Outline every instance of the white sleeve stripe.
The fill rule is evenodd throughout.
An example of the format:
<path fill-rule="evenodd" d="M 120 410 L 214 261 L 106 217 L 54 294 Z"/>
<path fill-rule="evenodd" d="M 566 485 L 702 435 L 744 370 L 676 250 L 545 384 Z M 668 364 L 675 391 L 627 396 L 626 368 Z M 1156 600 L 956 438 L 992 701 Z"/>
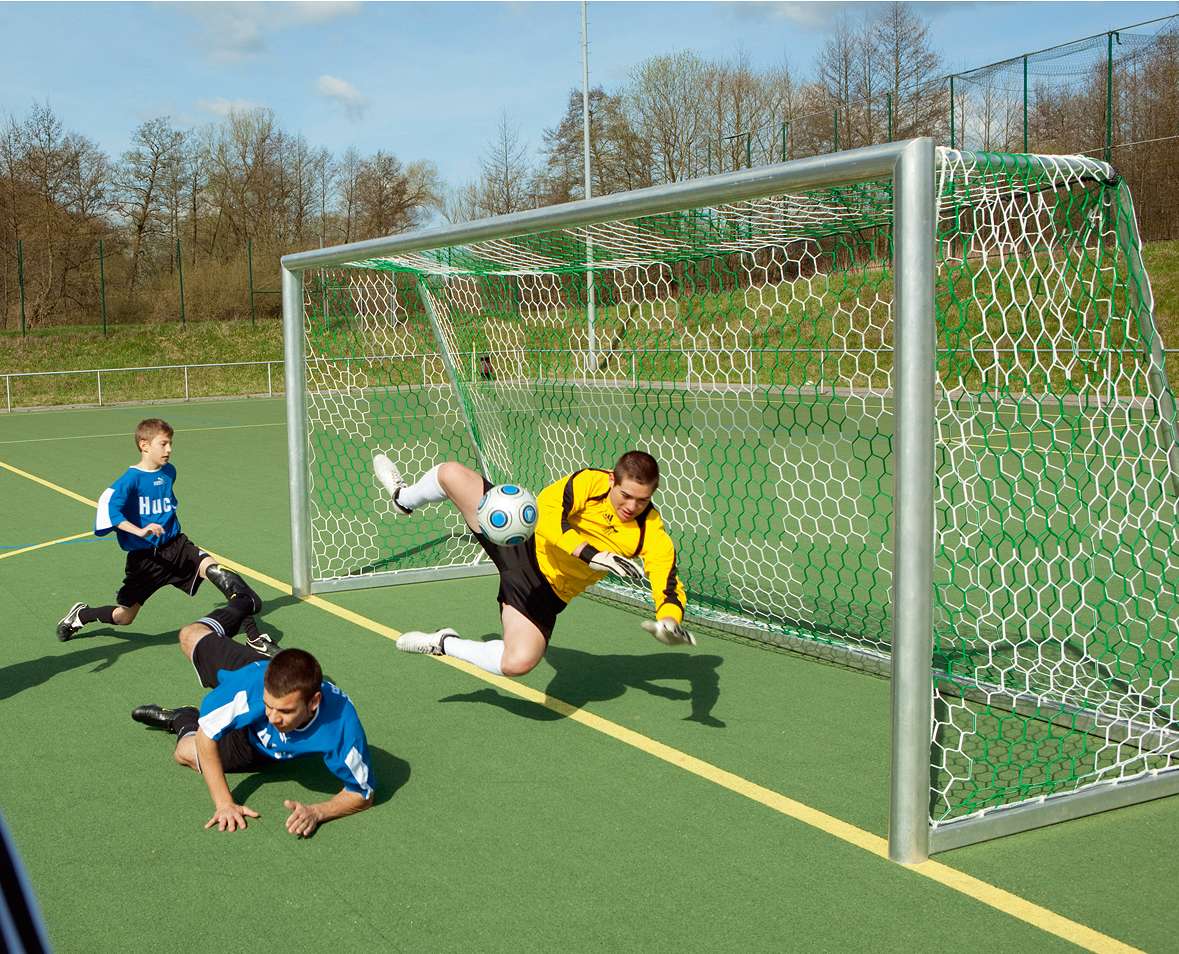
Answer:
<path fill-rule="evenodd" d="M 106 489 L 100 497 L 97 505 L 96 514 L 95 529 L 100 530 L 109 529 L 115 525 L 109 512 L 109 503 L 114 494 L 114 487 Z"/>
<path fill-rule="evenodd" d="M 220 735 L 236 717 L 248 711 L 249 707 L 248 695 L 245 690 L 240 690 L 229 702 L 199 718 L 200 727 L 208 737 L 214 738 Z"/>
<path fill-rule="evenodd" d="M 352 747 L 345 759 L 345 764 L 351 772 L 357 784 L 361 789 L 367 799 L 372 796 L 372 788 L 368 785 L 369 769 L 367 764 L 356 748 Z"/>

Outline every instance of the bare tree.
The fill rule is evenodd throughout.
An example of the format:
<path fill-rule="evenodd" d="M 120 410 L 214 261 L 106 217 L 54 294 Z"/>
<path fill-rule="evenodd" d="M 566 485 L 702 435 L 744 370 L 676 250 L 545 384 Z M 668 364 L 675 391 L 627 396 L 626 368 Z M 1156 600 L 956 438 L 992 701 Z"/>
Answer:
<path fill-rule="evenodd" d="M 436 207 L 439 201 L 439 187 L 436 170 L 431 163 L 414 163 L 405 168 L 394 155 L 378 151 L 372 158 L 363 162 L 356 182 L 356 203 L 358 226 L 358 237 L 368 238 L 401 232 L 421 223 L 430 208 Z"/>
<path fill-rule="evenodd" d="M 131 262 L 129 280 L 130 289 L 135 290 L 147 239 L 161 230 L 164 209 L 164 181 L 178 159 L 183 142 L 183 134 L 172 126 L 168 117 L 160 117 L 141 124 L 134 134 L 133 148 L 124 154 L 117 174 L 118 204 L 131 232 Z"/>
<path fill-rule="evenodd" d="M 947 89 L 939 74 L 941 67 L 940 57 L 930 46 L 927 24 L 905 3 L 892 2 L 885 7 L 876 22 L 876 34 L 887 92 L 891 92 L 894 106 L 894 137 L 900 139 L 920 135 L 940 135 L 944 127 Z"/>
<path fill-rule="evenodd" d="M 680 52 L 669 56 L 654 57 L 642 63 L 632 72 L 631 83 L 626 95 L 627 105 L 636 128 L 649 144 L 653 165 L 653 179 L 672 183 L 690 176 L 695 145 L 707 134 L 702 103 L 705 93 L 706 64 L 694 53 Z"/>
<path fill-rule="evenodd" d="M 506 111 L 501 114 L 495 137 L 481 161 L 481 178 L 479 188 L 481 213 L 489 215 L 506 214 L 532 207 L 535 203 L 531 187 L 532 173 L 526 160 L 527 149 L 525 144 L 521 142 L 518 127 L 512 124 Z"/>

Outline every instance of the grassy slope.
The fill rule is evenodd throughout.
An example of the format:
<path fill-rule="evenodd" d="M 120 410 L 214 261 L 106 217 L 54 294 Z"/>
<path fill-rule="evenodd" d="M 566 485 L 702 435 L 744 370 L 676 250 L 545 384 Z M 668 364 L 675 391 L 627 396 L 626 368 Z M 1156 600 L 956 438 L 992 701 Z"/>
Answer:
<path fill-rule="evenodd" d="M 281 323 L 261 320 L 255 327 L 245 322 L 221 322 L 119 326 L 105 336 L 92 326 L 37 331 L 24 338 L 15 333 L 0 333 L 0 373 L 249 361 L 280 360 L 282 356 Z M 1166 346 L 1179 349 L 1179 240 L 1146 245 L 1144 255 L 1156 302 L 1156 318 Z M 12 398 L 14 406 L 94 402 L 96 398 L 94 375 L 13 381 Z M 104 376 L 104 402 L 184 398 L 183 378 L 178 372 Z M 189 393 L 193 396 L 265 393 L 268 387 L 265 369 L 190 372 Z M 1172 382 L 1179 380 L 1179 360 L 1170 362 Z M 281 375 L 274 375 L 274 389 L 281 389 Z M 0 408 L 6 397 L 0 394 Z"/>

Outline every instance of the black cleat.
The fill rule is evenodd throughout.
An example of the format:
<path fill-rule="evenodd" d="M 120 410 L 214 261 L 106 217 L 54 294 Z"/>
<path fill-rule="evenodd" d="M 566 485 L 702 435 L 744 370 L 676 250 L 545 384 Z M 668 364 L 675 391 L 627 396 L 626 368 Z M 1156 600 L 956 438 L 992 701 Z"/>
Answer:
<path fill-rule="evenodd" d="M 262 603 L 258 595 L 236 572 L 224 568 L 217 564 L 212 564 L 205 570 L 206 578 L 216 586 L 227 598 L 231 604 L 248 607 L 249 616 L 260 612 L 262 608 Z"/>
<path fill-rule="evenodd" d="M 173 722 L 178 710 L 168 709 L 156 704 L 147 704 L 135 708 L 132 713 L 133 720 L 154 728 L 162 729 L 173 732 Z"/>
<path fill-rule="evenodd" d="M 84 602 L 79 602 L 74 604 L 64 617 L 58 622 L 56 633 L 60 641 L 69 641 L 85 625 L 78 621 L 78 613 L 88 606 Z"/>
<path fill-rule="evenodd" d="M 255 635 L 246 637 L 245 642 L 249 647 L 267 657 L 272 658 L 278 654 L 280 648 L 270 635 L 265 633 L 258 633 Z"/>

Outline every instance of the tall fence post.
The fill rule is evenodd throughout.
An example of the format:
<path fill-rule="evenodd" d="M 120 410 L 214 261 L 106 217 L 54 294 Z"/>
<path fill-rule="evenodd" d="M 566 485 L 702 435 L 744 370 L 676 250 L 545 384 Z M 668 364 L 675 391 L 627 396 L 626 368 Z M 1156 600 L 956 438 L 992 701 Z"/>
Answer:
<path fill-rule="evenodd" d="M 746 141 L 746 168 L 752 168 L 752 153 L 751 149 L 752 137 L 752 130 L 747 134 Z"/>
<path fill-rule="evenodd" d="M 780 161 L 783 162 L 787 161 L 787 136 L 789 123 L 784 121 L 781 125 L 781 156 Z"/>
<path fill-rule="evenodd" d="M 107 335 L 107 311 L 105 293 L 104 252 L 104 247 L 103 240 L 99 238 L 98 245 L 99 266 L 100 274 L 100 303 L 103 334 Z"/>
<path fill-rule="evenodd" d="M 1025 154 L 1029 152 L 1028 135 L 1028 59 L 1026 55 L 1023 58 L 1023 151 Z"/>
<path fill-rule="evenodd" d="M 839 122 L 839 110 L 837 107 L 834 111 L 833 123 L 834 135 L 834 151 L 839 153 L 840 149 Z"/>
<path fill-rule="evenodd" d="M 23 240 L 17 240 L 17 248 L 18 280 L 20 307 L 20 323 L 22 337 L 26 334 L 25 290 L 24 283 L 23 258 Z"/>
<path fill-rule="evenodd" d="M 176 239 L 176 251 L 179 286 L 179 312 L 180 320 L 182 325 L 186 324 L 185 310 L 184 289 L 183 271 L 180 240 Z"/>
<path fill-rule="evenodd" d="M 1104 155 L 1104 161 L 1109 164 L 1112 160 L 1113 110 L 1113 46 L 1114 38 L 1119 35 L 1114 31 L 1107 33 L 1106 108 L 1106 129 Z"/>
<path fill-rule="evenodd" d="M 950 149 L 956 148 L 955 105 L 954 74 L 949 77 L 950 118 Z"/>
<path fill-rule="evenodd" d="M 256 324 L 255 315 L 254 284 L 253 278 L 252 255 L 252 239 L 248 237 L 247 242 L 248 288 L 251 322 L 252 326 Z"/>
<path fill-rule="evenodd" d="M 887 116 L 887 131 L 888 141 L 892 142 L 894 138 L 893 129 L 893 102 L 891 91 L 886 94 Z"/>

